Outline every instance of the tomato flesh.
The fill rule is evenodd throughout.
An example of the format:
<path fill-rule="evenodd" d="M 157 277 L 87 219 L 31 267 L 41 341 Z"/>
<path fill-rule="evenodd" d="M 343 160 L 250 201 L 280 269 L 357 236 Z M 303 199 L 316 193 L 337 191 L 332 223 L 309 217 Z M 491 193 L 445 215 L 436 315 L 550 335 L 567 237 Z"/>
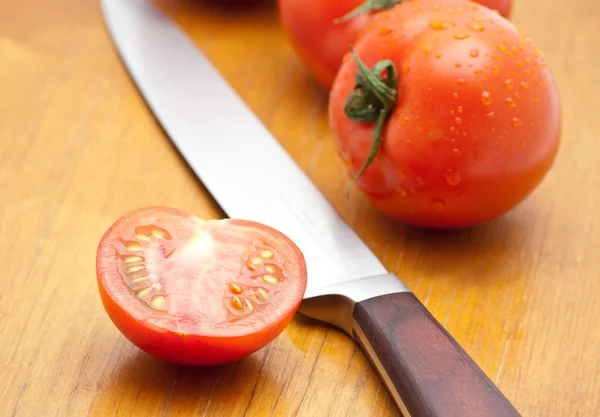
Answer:
<path fill-rule="evenodd" d="M 163 207 L 149 207 L 135 210 L 118 219 L 101 238 L 97 253 L 97 277 L 101 300 L 111 320 L 127 339 L 146 352 L 170 362 L 189 365 L 215 365 L 237 360 L 258 350 L 273 340 L 288 325 L 299 306 L 306 288 L 306 266 L 302 253 L 290 239 L 279 231 L 259 223 L 236 219 L 204 220 L 179 210 Z"/>
<path fill-rule="evenodd" d="M 349 47 L 353 45 L 358 35 L 378 11 L 359 15 L 350 20 L 339 23 L 335 20 L 344 16 L 365 2 L 365 0 L 278 0 L 278 11 L 281 25 L 294 49 L 313 78 L 324 88 L 330 89 L 336 74 Z M 512 0 L 478 0 L 479 3 L 497 11 L 503 16 L 508 18 L 511 10 Z M 445 0 L 449 4 L 454 0 Z"/>
<path fill-rule="evenodd" d="M 535 189 L 553 165 L 560 142 L 561 110 L 556 84 L 540 52 L 531 41 L 508 21 L 489 9 L 467 1 L 412 0 L 375 16 L 356 41 L 353 50 L 369 69 L 382 60 L 392 60 L 398 73 L 397 100 L 384 128 L 381 146 L 373 162 L 356 183 L 378 209 L 391 217 L 415 226 L 442 228 L 467 227 L 491 220 L 509 211 Z M 349 168 L 349 175 L 354 178 L 363 166 L 374 143 L 374 123 L 363 123 L 351 120 L 344 112 L 345 101 L 354 89 L 357 65 L 348 53 L 330 91 L 329 118 L 338 152 Z"/>

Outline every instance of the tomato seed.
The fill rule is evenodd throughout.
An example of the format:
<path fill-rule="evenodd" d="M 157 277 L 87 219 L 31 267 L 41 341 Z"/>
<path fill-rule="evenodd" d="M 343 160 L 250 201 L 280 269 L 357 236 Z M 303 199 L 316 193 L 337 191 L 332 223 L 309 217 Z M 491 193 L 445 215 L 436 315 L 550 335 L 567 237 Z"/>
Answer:
<path fill-rule="evenodd" d="M 161 295 L 157 295 L 159 296 L 154 297 L 151 302 L 151 306 L 158 309 L 164 306 L 165 302 L 165 297 Z"/>
<path fill-rule="evenodd" d="M 162 231 L 158 229 L 154 229 L 152 232 L 152 235 L 156 237 L 156 238 L 163 239 L 165 238 L 165 233 Z"/>
<path fill-rule="evenodd" d="M 124 256 L 122 259 L 123 262 L 127 264 L 140 262 L 144 261 L 144 258 L 134 255 L 127 255 L 129 256 Z"/>
<path fill-rule="evenodd" d="M 266 283 L 273 284 L 278 284 L 279 282 L 279 280 L 275 277 L 271 275 L 263 275 L 262 278 Z"/>
<path fill-rule="evenodd" d="M 270 273 L 275 273 L 276 270 L 275 269 L 273 266 L 270 265 L 265 268 L 267 272 L 268 271 Z"/>
<path fill-rule="evenodd" d="M 148 297 L 153 289 L 152 287 L 149 287 L 137 293 L 138 298 L 143 299 Z"/>
<path fill-rule="evenodd" d="M 141 265 L 132 265 L 134 266 L 130 266 L 127 270 L 127 273 L 131 274 L 134 273 L 141 271 L 141 270 L 145 269 L 145 266 Z"/>
<path fill-rule="evenodd" d="M 243 305 L 240 300 L 237 296 L 234 296 L 231 301 L 231 306 L 237 310 L 243 310 Z"/>
<path fill-rule="evenodd" d="M 273 252 L 269 250 L 266 250 L 261 252 L 261 257 L 264 259 L 273 259 L 274 255 L 274 253 Z"/>
<path fill-rule="evenodd" d="M 132 289 L 135 290 L 142 288 L 147 287 L 149 283 L 149 277 L 139 277 L 141 278 L 136 278 L 129 282 L 128 286 Z"/>
<path fill-rule="evenodd" d="M 126 246 L 128 250 L 136 252 L 142 251 L 142 246 L 139 242 L 131 241 L 126 243 Z"/>
<path fill-rule="evenodd" d="M 230 283 L 229 288 L 231 292 L 237 294 L 241 294 L 242 292 L 242 290 L 240 286 L 234 283 Z"/>

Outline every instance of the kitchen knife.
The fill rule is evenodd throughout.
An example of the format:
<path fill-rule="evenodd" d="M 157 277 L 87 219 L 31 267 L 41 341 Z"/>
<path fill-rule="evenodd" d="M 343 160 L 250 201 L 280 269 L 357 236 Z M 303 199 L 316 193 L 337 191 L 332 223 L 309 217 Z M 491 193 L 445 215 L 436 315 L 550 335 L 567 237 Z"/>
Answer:
<path fill-rule="evenodd" d="M 415 417 L 468 416 L 478 417 L 519 416 L 518 412 L 485 374 L 399 279 L 387 271 L 378 259 L 343 220 L 309 179 L 188 37 L 166 16 L 148 0 L 100 0 L 108 30 L 124 63 L 145 100 L 168 136 L 207 189 L 229 217 L 254 220 L 279 229 L 293 240 L 304 253 L 308 271 L 308 286 L 300 311 L 310 317 L 333 324 L 348 333 L 363 349 L 384 382 L 403 415 Z"/>

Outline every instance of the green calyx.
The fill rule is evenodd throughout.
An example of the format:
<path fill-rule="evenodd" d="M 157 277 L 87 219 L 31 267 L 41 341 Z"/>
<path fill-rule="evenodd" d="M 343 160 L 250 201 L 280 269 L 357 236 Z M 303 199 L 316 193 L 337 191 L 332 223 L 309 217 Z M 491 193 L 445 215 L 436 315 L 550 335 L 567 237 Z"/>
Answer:
<path fill-rule="evenodd" d="M 354 18 L 357 16 L 373 11 L 379 11 L 389 9 L 395 5 L 405 0 L 366 0 L 365 2 L 342 17 L 337 19 L 334 21 L 336 24 L 345 22 Z"/>
<path fill-rule="evenodd" d="M 358 173 L 352 180 L 347 190 L 347 196 L 351 187 L 360 177 L 373 161 L 381 145 L 383 129 L 396 104 L 398 92 L 398 77 L 394 64 L 389 60 L 378 61 L 372 69 L 368 68 L 355 53 L 352 47 L 349 48 L 358 68 L 356 75 L 354 89 L 345 102 L 344 111 L 347 117 L 353 121 L 367 123 L 375 123 L 373 131 L 373 145 L 364 164 Z"/>

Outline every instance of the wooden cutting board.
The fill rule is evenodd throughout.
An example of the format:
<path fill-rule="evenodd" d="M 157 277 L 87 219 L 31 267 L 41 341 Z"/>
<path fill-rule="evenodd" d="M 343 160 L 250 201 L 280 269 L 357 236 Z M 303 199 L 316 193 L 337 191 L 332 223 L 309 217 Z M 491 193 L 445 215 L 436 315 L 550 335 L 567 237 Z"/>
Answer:
<path fill-rule="evenodd" d="M 71 416 L 385 416 L 398 414 L 389 396 L 361 350 L 342 332 L 299 316 L 271 345 L 238 363 L 204 370 L 168 365 L 141 352 L 124 339 L 108 319 L 98 298 L 94 270 L 96 245 L 105 228 L 126 211 L 144 205 L 169 205 L 212 219 L 223 215 L 168 142 L 128 77 L 105 30 L 97 1 L 81 0 L 27 1 L 0 0 L 0 376 L 0 415 L 32 417 Z M 344 194 L 348 180 L 345 168 L 335 153 L 326 118 L 326 94 L 313 83 L 280 30 L 273 1 L 257 7 L 235 9 L 211 6 L 199 0 L 161 2 L 189 33 L 261 119 L 390 270 L 399 274 L 525 416 L 597 416 L 600 405 L 600 80 L 597 27 L 600 5 L 596 0 L 515 1 L 513 21 L 531 35 L 544 54 L 559 83 L 564 113 L 563 145 L 554 169 L 537 191 L 513 212 L 485 226 L 458 232 L 427 232 L 406 228 L 383 217 L 357 192 L 349 203 Z"/>

